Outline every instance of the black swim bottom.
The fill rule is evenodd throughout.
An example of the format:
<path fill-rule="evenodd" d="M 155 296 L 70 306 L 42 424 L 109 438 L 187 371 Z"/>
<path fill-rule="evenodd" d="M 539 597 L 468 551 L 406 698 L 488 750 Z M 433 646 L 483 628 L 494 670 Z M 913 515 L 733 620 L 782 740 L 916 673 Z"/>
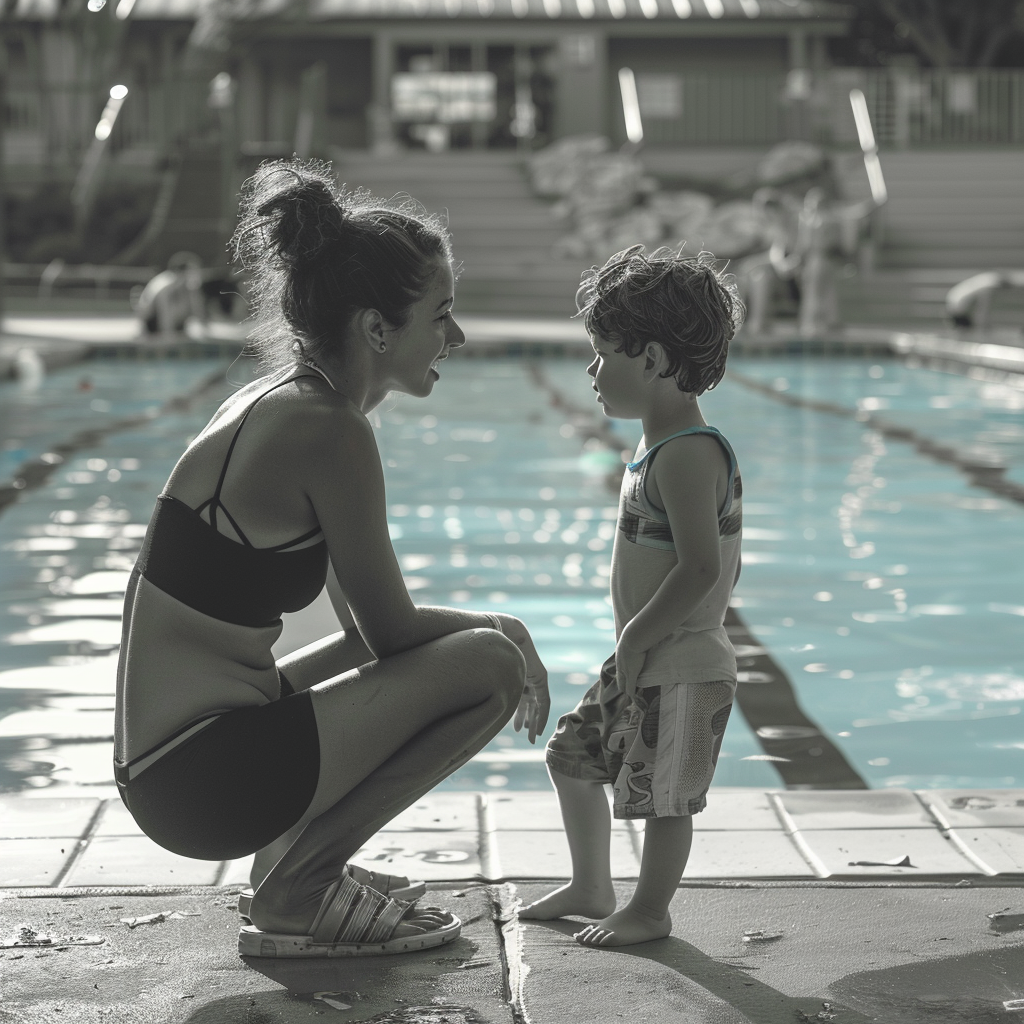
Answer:
<path fill-rule="evenodd" d="M 319 736 L 309 691 L 295 693 L 282 675 L 282 695 L 280 700 L 226 712 L 129 778 L 129 767 L 115 762 L 115 773 L 121 798 L 144 833 L 165 849 L 185 857 L 209 860 L 229 860 L 246 856 L 269 844 L 298 822 L 309 807 L 318 785 L 320 764 Z"/>

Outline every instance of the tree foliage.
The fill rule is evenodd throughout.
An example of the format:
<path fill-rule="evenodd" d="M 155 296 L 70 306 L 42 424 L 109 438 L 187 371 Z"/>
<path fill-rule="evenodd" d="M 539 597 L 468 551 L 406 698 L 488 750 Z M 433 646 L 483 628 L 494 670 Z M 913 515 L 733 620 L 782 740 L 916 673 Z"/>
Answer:
<path fill-rule="evenodd" d="M 1018 66 L 1024 63 L 1024 0 L 860 0 L 856 5 L 850 35 L 842 46 L 855 63 L 887 63 L 896 55 L 914 55 L 925 65 L 938 68 Z"/>

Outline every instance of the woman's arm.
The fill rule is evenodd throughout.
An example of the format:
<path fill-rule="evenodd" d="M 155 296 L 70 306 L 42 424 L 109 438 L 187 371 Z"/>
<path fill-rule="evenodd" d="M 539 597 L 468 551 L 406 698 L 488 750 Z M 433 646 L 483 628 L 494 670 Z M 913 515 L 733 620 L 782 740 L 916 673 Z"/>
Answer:
<path fill-rule="evenodd" d="M 307 492 L 326 539 L 331 560 L 327 591 L 343 628 L 355 625 L 372 654 L 381 659 L 458 631 L 475 628 L 497 628 L 518 646 L 527 664 L 527 685 L 515 719 L 515 729 L 528 728 L 530 741 L 543 730 L 549 711 L 547 676 L 526 626 L 515 616 L 440 607 L 417 607 L 410 598 L 388 531 L 383 473 L 373 431 L 363 416 L 347 405 L 339 419 L 337 409 L 330 418 L 331 429 L 322 431 L 323 438 L 305 447 L 314 454 L 307 475 Z"/>
<path fill-rule="evenodd" d="M 453 609 L 418 609 L 411 600 L 389 536 L 383 471 L 373 431 L 365 417 L 343 399 L 310 411 L 323 421 L 305 446 L 304 487 L 325 537 L 338 586 L 331 598 L 341 620 L 346 606 L 371 652 L 378 658 L 390 656 L 458 631 L 471 628 L 489 628 L 493 625 L 485 614 Z"/>

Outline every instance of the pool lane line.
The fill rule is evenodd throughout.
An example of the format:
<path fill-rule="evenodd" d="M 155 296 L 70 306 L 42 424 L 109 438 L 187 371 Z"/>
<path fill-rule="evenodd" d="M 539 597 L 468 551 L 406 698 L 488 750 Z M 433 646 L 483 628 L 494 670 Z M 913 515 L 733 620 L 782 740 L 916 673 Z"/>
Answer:
<path fill-rule="evenodd" d="M 792 683 L 785 670 L 752 635 L 739 614 L 731 607 L 727 612 L 725 624 L 731 641 L 736 648 L 739 680 L 736 701 L 768 760 L 788 787 L 824 789 L 866 789 L 870 788 L 837 747 L 801 707 Z M 546 377 L 539 362 L 529 362 L 527 367 L 531 380 L 547 393 L 552 407 L 568 414 L 573 425 L 587 440 L 596 439 L 613 451 L 622 453 L 626 462 L 633 454 L 602 417 L 599 421 L 594 410 L 577 405 L 569 399 Z M 621 488 L 622 473 L 616 469 L 605 476 L 606 486 L 617 496 Z"/>
<path fill-rule="evenodd" d="M 726 613 L 725 626 L 731 642 L 737 650 L 738 685 L 737 704 L 770 762 L 789 788 L 814 789 L 866 789 L 871 788 L 847 760 L 842 752 L 802 708 L 788 675 L 758 639 L 753 636 L 735 609 L 729 608 Z"/>
<path fill-rule="evenodd" d="M 39 457 L 22 463 L 11 479 L 0 483 L 0 514 L 19 499 L 22 494 L 42 486 L 59 466 L 70 456 L 82 450 L 96 447 L 110 435 L 150 423 L 167 414 L 182 411 L 213 388 L 225 383 L 225 367 L 221 368 L 203 378 L 190 390 L 169 399 L 157 408 L 138 415 L 114 420 L 102 426 L 83 429 L 64 441 L 57 443 Z"/>
<path fill-rule="evenodd" d="M 1024 486 L 1005 478 L 1006 466 L 994 466 L 971 458 L 950 445 L 936 441 L 914 430 L 869 413 L 836 403 L 806 398 L 778 391 L 768 384 L 729 369 L 727 379 L 790 407 L 806 409 L 855 421 L 877 431 L 888 439 L 911 444 L 921 453 L 940 463 L 950 465 L 964 473 L 972 485 L 1024 505 Z"/>

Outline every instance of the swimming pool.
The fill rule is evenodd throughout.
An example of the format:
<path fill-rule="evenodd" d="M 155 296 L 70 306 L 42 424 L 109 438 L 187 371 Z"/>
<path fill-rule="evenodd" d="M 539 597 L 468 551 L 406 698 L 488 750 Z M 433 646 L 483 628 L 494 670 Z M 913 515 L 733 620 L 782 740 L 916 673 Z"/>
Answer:
<path fill-rule="evenodd" d="M 1024 506 L 996 490 L 973 483 L 959 465 L 1005 466 L 1004 480 L 1022 480 L 1024 391 L 1014 385 L 910 368 L 894 358 L 735 357 L 727 381 L 702 402 L 706 417 L 729 436 L 741 460 L 745 489 L 744 567 L 734 603 L 747 631 L 741 699 L 767 682 L 753 660 L 761 651 L 785 678 L 811 726 L 736 712 L 726 732 L 717 785 L 781 786 L 779 736 L 820 735 L 859 783 L 873 787 L 1008 786 L 1021 785 L 1024 593 Z M 0 383 L 5 474 L 64 445 L 66 457 L 0 515 L 0 785 L 8 789 L 107 783 L 121 595 L 159 488 L 181 450 L 227 393 L 222 361 L 92 362 L 52 374 L 35 393 Z M 527 621 L 551 675 L 554 719 L 573 706 L 612 646 L 613 626 L 606 593 L 622 449 L 636 445 L 639 424 L 602 418 L 580 359 L 462 358 L 450 360 L 431 398 L 389 400 L 379 411 L 378 435 L 388 481 L 389 518 L 396 550 L 416 601 L 508 610 Z M 482 756 L 447 780 L 446 788 L 547 788 L 541 753 L 509 726 Z"/>

